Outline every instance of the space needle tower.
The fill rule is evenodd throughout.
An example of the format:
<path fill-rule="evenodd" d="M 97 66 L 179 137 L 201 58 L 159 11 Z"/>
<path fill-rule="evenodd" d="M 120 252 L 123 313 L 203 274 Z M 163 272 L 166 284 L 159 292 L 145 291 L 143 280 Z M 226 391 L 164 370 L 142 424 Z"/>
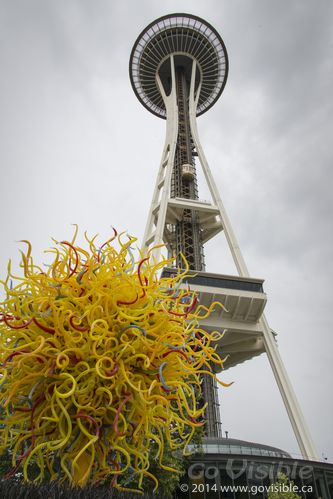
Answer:
<path fill-rule="evenodd" d="M 276 340 L 263 313 L 267 298 L 263 288 L 263 280 L 250 276 L 199 140 L 197 128 L 197 117 L 209 110 L 222 94 L 228 75 L 228 56 L 223 40 L 214 28 L 201 18 L 187 14 L 171 14 L 162 17 L 148 25 L 138 37 L 131 52 L 129 69 L 132 87 L 139 101 L 154 115 L 166 121 L 166 137 L 147 221 L 143 242 L 143 249 L 164 244 L 170 257 L 174 258 L 176 267 L 183 267 L 182 254 L 186 257 L 190 270 L 189 282 L 193 290 L 197 291 L 201 304 L 208 306 L 215 300 L 224 304 L 225 310 L 218 309 L 201 323 L 201 327 L 207 330 L 227 330 L 220 345 L 216 347 L 223 357 L 228 356 L 223 368 L 227 369 L 266 352 L 302 454 L 307 459 L 316 458 L 316 452 L 278 350 Z M 204 255 L 204 244 L 223 230 L 239 275 L 221 275 L 206 271 Z M 204 377 L 203 382 L 203 396 L 208 405 L 206 412 L 206 438 L 221 438 L 220 414 L 216 387 L 211 377 Z M 197 168 L 202 169 L 211 197 L 211 201 L 200 200 L 198 192 Z M 162 275 L 169 275 L 175 272 L 175 268 L 165 268 Z M 159 248 L 155 252 L 155 258 L 159 258 Z"/>

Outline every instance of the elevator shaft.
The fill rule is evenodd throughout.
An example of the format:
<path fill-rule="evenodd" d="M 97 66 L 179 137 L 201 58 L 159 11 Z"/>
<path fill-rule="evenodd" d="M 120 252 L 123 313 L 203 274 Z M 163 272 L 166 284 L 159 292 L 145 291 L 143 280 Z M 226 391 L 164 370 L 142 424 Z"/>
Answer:
<path fill-rule="evenodd" d="M 178 113 L 178 132 L 176 149 L 171 182 L 171 197 L 198 200 L 198 190 L 195 163 L 196 152 L 190 129 L 189 108 L 189 89 L 190 83 L 186 78 L 186 73 L 183 67 L 175 67 L 175 74 L 176 90 Z M 181 255 L 184 255 L 191 270 L 205 271 L 204 255 L 202 239 L 202 230 L 198 214 L 195 210 L 184 209 L 182 218 L 174 224 L 171 230 L 174 236 L 171 245 L 171 253 L 176 256 L 176 267 L 184 268 L 184 262 Z M 216 383 L 210 375 L 202 375 L 202 403 L 208 403 L 205 413 L 206 422 L 205 432 L 208 437 L 216 438 L 221 437 L 220 410 L 219 412 L 218 393 Z"/>
<path fill-rule="evenodd" d="M 176 197 L 188 199 L 198 199 L 197 179 L 194 158 L 194 147 L 191 135 L 189 121 L 189 109 L 188 105 L 189 83 L 186 79 L 185 72 L 182 67 L 176 67 L 176 88 L 178 112 L 178 136 L 173 170 L 171 182 L 171 197 Z M 177 221 L 172 228 L 173 237 L 172 246 L 172 251 L 176 257 L 176 263 L 178 267 L 184 267 L 184 263 L 181 256 L 182 253 L 187 261 L 190 269 L 199 271 L 204 270 L 204 257 L 202 239 L 202 231 L 199 220 L 198 214 L 193 210 L 185 209 L 181 220 Z"/>

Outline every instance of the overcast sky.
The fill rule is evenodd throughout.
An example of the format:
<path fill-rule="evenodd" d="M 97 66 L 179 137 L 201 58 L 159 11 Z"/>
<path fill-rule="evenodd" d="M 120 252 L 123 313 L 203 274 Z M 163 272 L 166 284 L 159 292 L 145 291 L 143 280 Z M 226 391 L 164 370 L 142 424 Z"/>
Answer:
<path fill-rule="evenodd" d="M 252 276 L 264 278 L 268 299 L 266 314 L 271 327 L 277 332 L 280 351 L 319 453 L 333 461 L 332 332 L 332 216 L 333 212 L 332 167 L 333 3 L 329 0 L 247 0 L 169 0 L 164 2 L 125 0 L 0 0 L 0 115 L 1 221 L 0 276 L 4 276 L 8 258 L 18 261 L 19 249 L 18 240 L 27 238 L 32 241 L 37 261 L 43 261 L 42 250 L 50 246 L 50 236 L 60 239 L 70 238 L 73 222 L 103 238 L 109 234 L 111 225 L 142 238 L 164 141 L 165 122 L 150 114 L 135 98 L 128 76 L 128 61 L 133 43 L 143 28 L 157 17 L 174 12 L 187 12 L 204 18 L 218 30 L 226 45 L 230 62 L 229 78 L 221 98 L 198 122 L 201 141 Z M 222 374 L 224 381 L 235 380 L 235 385 L 222 393 L 222 423 L 229 436 L 276 446 L 298 455 L 299 451 L 266 357 L 262 356 Z M 207 270 L 212 272 L 235 273 L 221 235 L 206 245 Z M 200 197 L 207 198 L 205 185 L 199 185 Z"/>

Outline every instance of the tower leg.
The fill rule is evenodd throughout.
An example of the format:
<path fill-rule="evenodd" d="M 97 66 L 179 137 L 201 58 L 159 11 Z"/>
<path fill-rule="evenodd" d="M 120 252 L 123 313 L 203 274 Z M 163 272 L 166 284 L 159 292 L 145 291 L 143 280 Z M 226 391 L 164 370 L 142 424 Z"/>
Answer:
<path fill-rule="evenodd" d="M 144 236 L 143 243 L 143 250 L 147 249 L 152 243 L 155 247 L 164 243 L 163 237 L 165 228 L 167 205 L 170 194 L 170 186 L 177 140 L 178 130 L 178 112 L 176 95 L 175 74 L 173 59 L 173 55 L 170 56 L 171 64 L 172 85 L 170 94 L 167 96 L 165 92 L 159 76 L 156 76 L 159 89 L 164 101 L 168 118 L 166 124 L 166 138 L 162 158 L 150 208 Z M 156 260 L 159 259 L 161 248 L 156 248 L 153 253 Z"/>
<path fill-rule="evenodd" d="M 260 320 L 262 327 L 266 352 L 274 375 L 285 406 L 296 438 L 303 457 L 310 460 L 317 460 L 318 458 L 317 452 L 309 432 L 295 394 L 280 355 L 277 345 L 264 314 Z"/>
<path fill-rule="evenodd" d="M 272 370 L 288 414 L 297 441 L 302 454 L 305 459 L 318 459 L 317 453 L 307 427 L 295 394 L 279 353 L 277 345 L 267 321 L 264 315 L 260 319 L 261 329 L 263 333 L 265 348 Z M 191 133 L 206 180 L 208 186 L 213 200 L 218 207 L 221 220 L 225 235 L 236 267 L 241 277 L 250 277 L 245 261 L 243 257 L 217 188 L 199 140 L 196 121 L 196 111 L 200 88 L 195 95 L 194 88 L 192 84 L 190 92 L 190 100 L 189 104 Z M 195 62 L 193 65 L 193 71 L 195 71 Z"/>

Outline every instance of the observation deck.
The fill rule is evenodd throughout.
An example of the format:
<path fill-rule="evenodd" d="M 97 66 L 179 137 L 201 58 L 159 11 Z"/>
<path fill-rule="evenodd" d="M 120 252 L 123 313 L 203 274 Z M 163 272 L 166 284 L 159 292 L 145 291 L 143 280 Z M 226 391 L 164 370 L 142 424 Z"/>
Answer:
<path fill-rule="evenodd" d="M 191 75 L 192 61 L 195 60 L 197 64 L 195 83 L 196 90 L 201 85 L 197 109 L 197 117 L 212 107 L 223 91 L 228 76 L 228 58 L 226 49 L 222 39 L 215 29 L 210 24 L 198 17 L 183 13 L 164 16 L 154 21 L 145 28 L 138 37 L 131 52 L 129 68 L 131 83 L 136 96 L 145 107 L 156 116 L 166 119 L 166 109 L 161 95 L 156 83 L 156 75 L 159 74 L 166 93 L 170 92 L 171 71 L 170 56 L 174 56 L 176 66 L 181 66 L 185 71 L 186 78 L 190 81 Z"/>
<path fill-rule="evenodd" d="M 263 279 L 234 276 L 195 271 L 188 271 L 188 276 L 183 279 L 181 287 L 189 287 L 198 294 L 199 304 L 208 308 L 215 301 L 220 303 L 226 308 L 215 307 L 209 317 L 200 320 L 200 326 L 207 331 L 225 331 L 223 338 L 217 345 L 217 351 L 222 358 L 227 357 L 224 364 L 224 370 L 251 359 L 265 351 L 262 329 L 259 322 L 264 310 L 267 299 L 263 289 Z M 165 267 L 162 272 L 161 277 L 168 277 L 177 273 L 177 269 Z"/>

